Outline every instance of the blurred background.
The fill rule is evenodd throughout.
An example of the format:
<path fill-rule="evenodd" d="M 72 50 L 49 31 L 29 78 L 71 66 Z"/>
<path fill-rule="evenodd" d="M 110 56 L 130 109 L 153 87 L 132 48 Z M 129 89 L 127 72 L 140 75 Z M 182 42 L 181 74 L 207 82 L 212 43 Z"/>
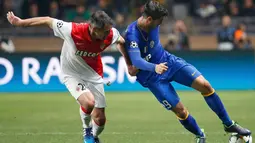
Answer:
<path fill-rule="evenodd" d="M 60 80 L 61 74 L 59 57 L 63 41 L 54 37 L 51 29 L 43 27 L 23 28 L 11 26 L 7 21 L 6 16 L 7 11 L 13 11 L 22 18 L 27 18 L 39 16 L 49 16 L 67 21 L 80 22 L 86 22 L 94 11 L 103 10 L 115 20 L 115 26 L 123 36 L 128 24 L 135 20 L 141 15 L 142 7 L 146 0 L 0 0 L 0 143 L 12 143 L 16 142 L 35 143 L 52 143 L 61 142 L 68 143 L 81 142 L 82 135 L 78 111 L 79 107 Z M 251 130 L 255 131 L 255 114 L 251 114 L 255 106 L 254 102 L 255 96 L 255 0 L 158 0 L 168 8 L 170 14 L 160 27 L 160 40 L 167 51 L 181 57 L 196 67 L 211 83 L 218 92 L 232 118 Z M 103 142 L 118 143 L 137 143 L 166 142 L 191 143 L 195 138 L 178 124 L 175 116 L 162 108 L 149 91 L 135 82 L 135 78 L 128 75 L 125 62 L 114 45 L 101 54 L 104 67 L 104 77 L 105 83 L 111 82 L 111 86 L 105 86 L 107 101 L 107 127 L 102 136 Z M 223 135 L 222 126 L 216 116 L 211 112 L 198 92 L 193 91 L 189 88 L 173 83 L 183 102 L 188 108 L 201 127 L 206 129 L 208 141 L 212 143 L 228 143 L 228 137 Z"/>
<path fill-rule="evenodd" d="M 253 48 L 255 27 L 254 28 L 255 4 L 253 0 L 158 0 L 169 10 L 170 14 L 161 26 L 161 41 L 167 50 L 229 50 L 240 49 L 245 50 Z M 115 27 L 123 34 L 128 24 L 136 19 L 141 15 L 142 7 L 146 0 L 65 0 L 0 0 L 0 23 L 1 29 L 0 34 L 2 37 L 15 36 L 15 38 L 24 37 L 42 38 L 46 39 L 52 37 L 52 33 L 49 29 L 39 28 L 14 28 L 8 23 L 5 16 L 8 11 L 13 11 L 22 18 L 26 18 L 38 16 L 49 16 L 67 21 L 84 22 L 89 19 L 91 13 L 97 10 L 104 10 L 108 15 L 114 19 L 116 23 Z M 49 46 L 44 50 L 59 50 L 62 46 L 55 47 Z M 27 49 L 17 46 L 16 51 L 22 51 Z M 15 39 L 16 45 L 19 45 L 20 39 Z M 42 49 L 40 48 L 32 48 L 31 50 Z"/>
<path fill-rule="evenodd" d="M 255 4 L 253 0 L 159 0 L 168 10 L 170 14 L 164 21 L 160 29 L 160 39 L 165 49 L 170 52 L 185 59 L 195 65 L 203 74 L 207 76 L 218 89 L 255 89 L 254 49 L 255 45 Z M 66 21 L 79 22 L 85 22 L 89 19 L 91 14 L 97 10 L 103 10 L 114 19 L 116 27 L 124 37 L 126 26 L 138 18 L 141 14 L 145 0 L 59 0 L 0 0 L 0 37 L 2 57 L 10 63 L 15 74 L 8 78 L 7 69 L 3 66 L 0 75 L 4 84 L 0 89 L 5 90 L 14 83 L 21 84 L 20 88 L 27 90 L 26 84 L 31 84 L 30 88 L 35 90 L 39 83 L 43 91 L 45 87 L 50 87 L 54 91 L 56 90 L 61 91 L 65 89 L 60 83 L 59 79 L 59 69 L 59 65 L 53 65 L 53 69 L 47 73 L 47 68 L 51 63 L 51 59 L 55 57 L 55 63 L 59 63 L 59 55 L 62 45 L 62 40 L 54 37 L 52 30 L 46 27 L 39 27 L 25 28 L 15 27 L 9 24 L 6 18 L 7 11 L 14 11 L 14 13 L 22 18 L 27 18 L 39 16 L 49 16 Z M 134 78 L 129 77 L 124 66 L 119 67 L 123 61 L 114 46 L 108 48 L 103 54 L 103 59 L 105 66 L 105 82 L 110 81 L 114 85 L 106 90 L 125 90 L 122 85 L 129 85 L 138 90 L 145 90 L 133 82 Z M 30 70 L 38 64 L 31 64 L 31 59 L 25 59 L 28 55 L 38 62 L 39 68 L 32 76 Z M 43 80 L 45 74 L 49 74 L 48 83 L 44 85 Z M 27 70 L 24 70 L 24 61 L 28 61 L 27 66 Z M 24 80 L 24 71 L 29 73 Z M 185 88 L 177 85 L 177 89 L 187 89 Z M 57 86 L 50 86 L 55 83 Z M 244 84 L 235 84 L 240 82 Z M 13 78 L 17 76 L 15 80 Z"/>

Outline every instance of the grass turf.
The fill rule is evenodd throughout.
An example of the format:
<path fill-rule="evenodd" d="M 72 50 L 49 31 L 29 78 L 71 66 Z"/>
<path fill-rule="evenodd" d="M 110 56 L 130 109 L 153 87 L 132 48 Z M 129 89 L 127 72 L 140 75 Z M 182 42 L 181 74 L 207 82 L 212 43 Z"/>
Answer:
<path fill-rule="evenodd" d="M 73 98 L 67 93 L 0 93 L 0 143 L 82 143 L 81 124 L 78 109 L 79 107 Z M 185 130 L 179 123 L 175 116 L 171 112 L 166 110 L 159 104 L 151 93 L 147 92 L 111 92 L 106 94 L 108 107 L 106 111 L 107 115 L 107 123 L 106 128 L 101 137 L 103 143 L 190 143 L 194 143 L 194 136 Z M 228 136 L 224 136 L 223 126 L 220 121 L 212 111 L 207 106 L 203 98 L 199 93 L 191 91 L 179 92 L 182 101 L 196 119 L 201 128 L 205 129 L 207 137 L 207 143 L 228 143 Z M 231 117 L 242 125 L 248 128 L 252 131 L 255 131 L 255 116 L 254 112 L 255 108 L 255 91 L 221 91 L 219 94 L 225 105 Z"/>

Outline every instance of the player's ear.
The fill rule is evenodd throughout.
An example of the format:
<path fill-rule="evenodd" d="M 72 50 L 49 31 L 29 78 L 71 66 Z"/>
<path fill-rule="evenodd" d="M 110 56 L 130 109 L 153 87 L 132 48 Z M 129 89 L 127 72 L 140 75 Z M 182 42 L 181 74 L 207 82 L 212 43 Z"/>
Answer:
<path fill-rule="evenodd" d="M 153 21 L 152 17 L 150 16 L 147 17 L 147 22 L 150 23 Z"/>

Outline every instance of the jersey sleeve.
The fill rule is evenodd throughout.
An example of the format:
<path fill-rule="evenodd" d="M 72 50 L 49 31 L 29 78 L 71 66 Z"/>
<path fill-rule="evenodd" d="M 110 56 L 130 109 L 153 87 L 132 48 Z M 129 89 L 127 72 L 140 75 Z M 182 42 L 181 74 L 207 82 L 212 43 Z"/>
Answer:
<path fill-rule="evenodd" d="M 137 68 L 142 70 L 154 72 L 155 71 L 155 67 L 156 65 L 152 63 L 148 62 L 144 59 L 141 57 L 141 53 L 139 47 L 139 40 L 133 36 L 131 37 L 127 36 L 126 41 L 126 46 L 125 46 L 127 50 L 128 54 L 133 65 Z"/>
<path fill-rule="evenodd" d="M 120 34 L 118 30 L 116 28 L 112 28 L 113 34 L 113 36 L 111 44 L 114 44 L 117 40 L 118 42 L 119 37 L 120 39 Z"/>
<path fill-rule="evenodd" d="M 53 24 L 52 28 L 54 32 L 54 35 L 57 37 L 59 37 L 63 39 L 67 39 L 66 38 L 71 36 L 72 27 L 72 23 L 70 22 L 65 22 L 61 20 L 55 19 L 53 20 Z"/>

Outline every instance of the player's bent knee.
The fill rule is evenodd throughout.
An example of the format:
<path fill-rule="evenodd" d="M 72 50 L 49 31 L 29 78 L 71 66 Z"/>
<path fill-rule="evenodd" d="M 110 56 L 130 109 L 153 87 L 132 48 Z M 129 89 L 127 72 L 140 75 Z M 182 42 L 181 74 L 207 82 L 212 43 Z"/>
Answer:
<path fill-rule="evenodd" d="M 213 94 L 214 92 L 214 90 L 208 81 L 201 75 L 202 76 L 200 76 L 193 82 L 192 87 L 200 92 L 201 92 L 201 94 L 205 96 L 209 96 Z"/>
<path fill-rule="evenodd" d="M 83 106 L 85 109 L 90 108 L 94 108 L 95 104 L 95 99 L 94 101 L 93 95 L 85 94 L 81 94 L 83 95 L 80 95 L 78 99 L 77 99 L 81 106 Z"/>
<path fill-rule="evenodd" d="M 205 89 L 209 92 L 212 92 L 213 91 L 212 87 L 208 81 L 206 80 L 204 81 L 204 85 Z"/>
<path fill-rule="evenodd" d="M 95 102 L 91 100 L 92 101 L 88 101 L 80 102 L 80 105 L 86 109 L 93 109 L 95 104 Z"/>
<path fill-rule="evenodd" d="M 202 95 L 205 96 L 209 96 L 213 94 L 214 92 L 214 90 L 210 84 L 207 80 L 204 80 L 204 92 L 202 92 Z"/>
<path fill-rule="evenodd" d="M 189 113 L 188 113 L 187 109 L 183 108 L 185 109 L 183 109 L 176 113 L 176 115 L 178 118 L 178 119 L 182 120 L 186 120 L 188 116 Z"/>
<path fill-rule="evenodd" d="M 176 106 L 176 108 L 175 106 L 172 110 L 176 115 L 178 119 L 183 120 L 187 119 L 189 113 L 187 109 L 185 107 L 180 101 Z"/>

